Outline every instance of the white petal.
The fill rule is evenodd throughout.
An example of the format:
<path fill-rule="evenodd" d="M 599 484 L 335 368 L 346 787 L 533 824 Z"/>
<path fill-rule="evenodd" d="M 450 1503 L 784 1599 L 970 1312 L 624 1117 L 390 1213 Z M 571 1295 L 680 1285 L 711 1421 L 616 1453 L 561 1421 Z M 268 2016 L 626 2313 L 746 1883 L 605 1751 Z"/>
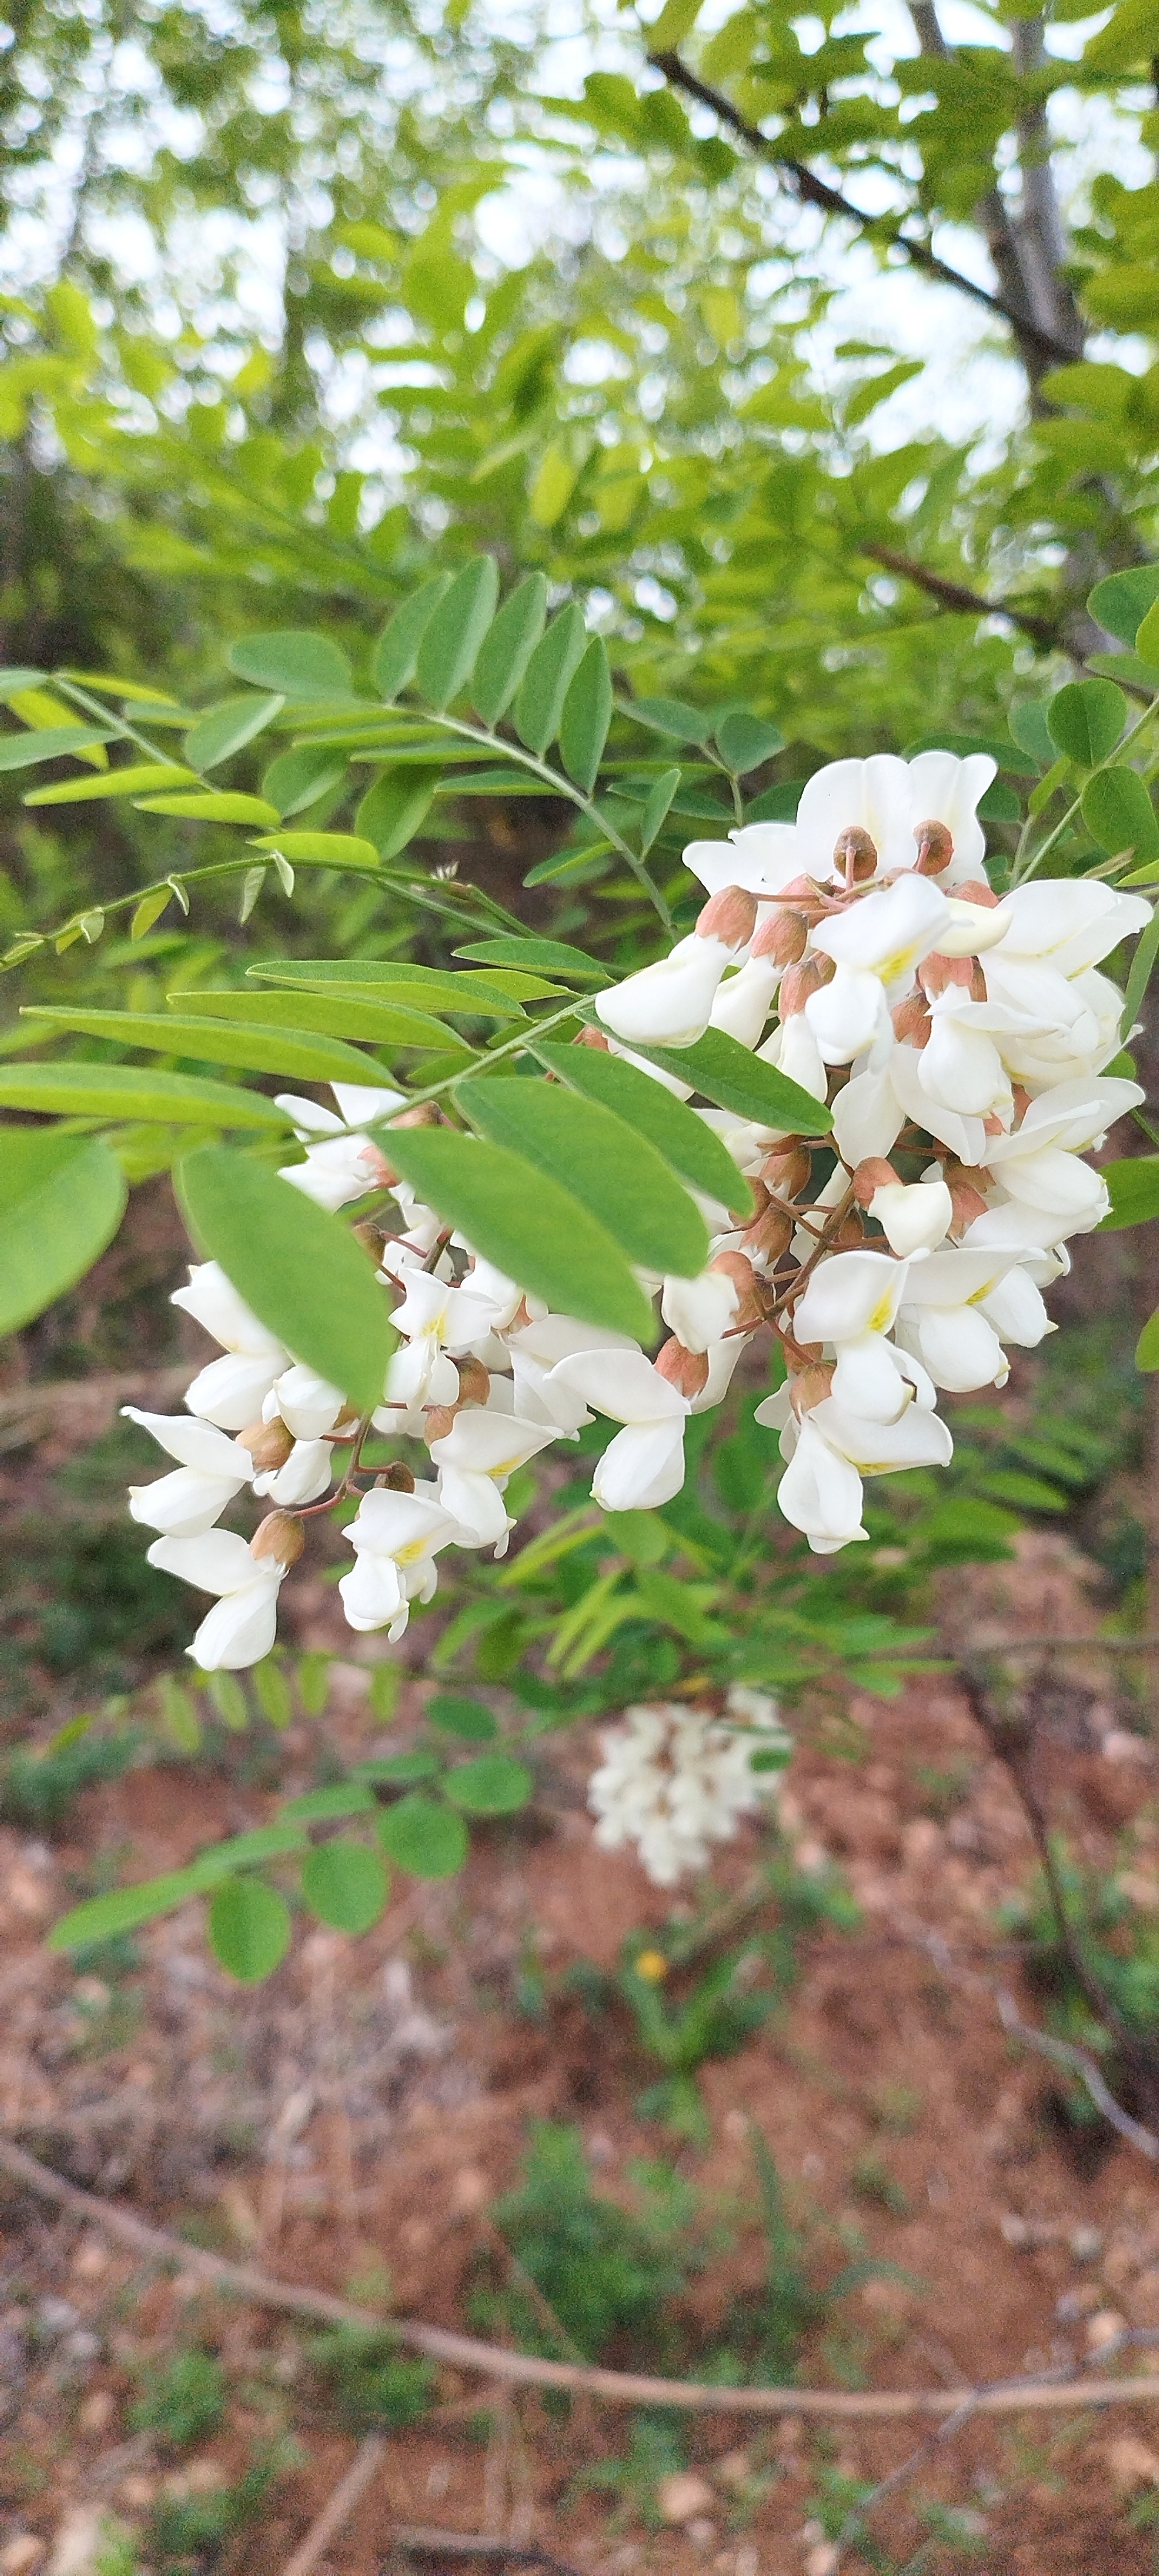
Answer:
<path fill-rule="evenodd" d="M 986 1385 L 1004 1383 L 1010 1370 L 996 1332 L 976 1307 L 911 1309 L 902 1321 L 907 1338 L 915 1341 L 917 1352 L 937 1385 L 952 1392 L 968 1392 Z"/>
<path fill-rule="evenodd" d="M 511 1523 L 497 1485 L 489 1474 L 467 1470 L 445 1462 L 440 1471 L 440 1493 L 448 1514 L 454 1515 L 456 1541 L 462 1545 L 478 1547 L 500 1545 Z"/>
<path fill-rule="evenodd" d="M 303 1364 L 296 1363 L 278 1377 L 274 1389 L 281 1418 L 295 1439 L 314 1440 L 331 1430 L 346 1407 L 343 1395 L 316 1372 Z"/>
<path fill-rule="evenodd" d="M 264 1578 L 218 1601 L 202 1622 L 187 1652 L 203 1671 L 248 1669 L 264 1658 L 275 1644 L 279 1579 L 276 1575 Z"/>
<path fill-rule="evenodd" d="M 725 966 L 732 961 L 732 953 L 719 938 L 700 939 L 694 932 L 662 958 L 596 998 L 596 1010 L 601 1022 L 625 1042 L 690 1043 L 703 1036 Z"/>
<path fill-rule="evenodd" d="M 981 1310 L 1003 1340 L 1033 1349 L 1054 1329 L 1041 1293 L 1024 1267 L 1014 1266 L 979 1303 Z"/>
<path fill-rule="evenodd" d="M 946 898 L 930 880 L 910 872 L 818 926 L 812 933 L 812 945 L 841 964 L 874 973 L 887 985 L 906 975 L 949 934 L 952 917 Z"/>
<path fill-rule="evenodd" d="M 892 1345 L 880 1333 L 870 1333 L 840 1344 L 831 1397 L 843 1410 L 881 1424 L 897 1420 L 912 1400 L 912 1390 L 901 1374 Z"/>
<path fill-rule="evenodd" d="M 921 1466 L 945 1466 L 953 1455 L 953 1441 L 947 1426 L 936 1413 L 913 1404 L 891 1422 L 862 1416 L 831 1397 L 815 1408 L 814 1419 L 818 1432 L 854 1464 L 862 1475 L 898 1472 Z"/>
<path fill-rule="evenodd" d="M 909 1185 L 898 1183 L 884 1185 L 875 1192 L 869 1206 L 869 1213 L 882 1227 L 894 1253 L 901 1257 L 932 1250 L 945 1237 L 953 1218 L 953 1205 L 950 1190 L 943 1180 L 938 1179 Z"/>
<path fill-rule="evenodd" d="M 888 1332 L 906 1284 L 908 1265 L 879 1253 L 864 1251 L 833 1254 L 819 1263 L 793 1313 L 793 1332 L 798 1341 L 808 1344 L 857 1338 L 867 1332 Z"/>
<path fill-rule="evenodd" d="M 613 1352 L 584 1351 L 560 1362 L 551 1378 L 574 1389 L 599 1412 L 629 1425 L 685 1414 L 687 1401 L 669 1381 L 661 1377 L 641 1350 Z"/>
<path fill-rule="evenodd" d="M 762 1036 L 779 982 L 781 969 L 767 958 L 750 958 L 735 975 L 722 982 L 712 1006 L 709 1025 L 723 1031 L 745 1047 L 754 1049 Z"/>
<path fill-rule="evenodd" d="M 135 1521 L 168 1536 L 193 1537 L 211 1529 L 239 1489 L 242 1478 L 211 1478 L 192 1468 L 180 1468 L 144 1487 L 129 1487 L 129 1512 Z"/>
<path fill-rule="evenodd" d="M 390 1625 L 405 1605 L 406 1597 L 401 1577 L 392 1557 L 367 1553 L 358 1557 L 353 1568 L 341 1577 L 338 1586 L 348 1624 L 359 1633 L 369 1633 Z"/>
<path fill-rule="evenodd" d="M 225 1596 L 251 1586 L 257 1578 L 257 1565 L 245 1541 L 236 1533 L 211 1530 L 204 1535 L 187 1537 L 160 1537 L 147 1550 L 149 1563 L 207 1592 Z"/>
<path fill-rule="evenodd" d="M 804 1013 L 824 1064 L 846 1064 L 870 1047 L 877 1036 L 889 1027 L 883 983 L 872 973 L 840 965 L 832 981 L 808 997 Z"/>
<path fill-rule="evenodd" d="M 548 1444 L 554 1435 L 552 1427 L 524 1422 L 500 1412 L 470 1405 L 457 1415 L 446 1436 L 431 1443 L 430 1454 L 436 1464 L 486 1476 L 510 1474 Z"/>
<path fill-rule="evenodd" d="M 906 1118 L 887 1071 L 856 1073 L 838 1094 L 833 1115 L 833 1136 L 843 1158 L 852 1169 L 866 1157 L 887 1157 Z"/>
<path fill-rule="evenodd" d="M 237 1485 L 249 1481 L 253 1471 L 253 1463 L 249 1453 L 203 1419 L 152 1414 L 126 1405 L 121 1414 L 148 1431 L 169 1454 L 183 1465 L 217 1477 L 235 1477 Z"/>
<path fill-rule="evenodd" d="M 703 1354 L 713 1342 L 720 1341 L 732 1326 L 739 1304 L 739 1292 L 735 1283 L 724 1272 L 707 1269 L 694 1279 L 670 1277 L 665 1280 L 661 1304 L 662 1318 L 686 1349 Z"/>
<path fill-rule="evenodd" d="M 312 1502 L 325 1493 L 331 1481 L 332 1457 L 330 1443 L 320 1439 L 315 1441 L 297 1441 L 282 1468 L 259 1474 L 254 1480 L 254 1493 L 270 1500 L 278 1507 L 291 1509 Z"/>
<path fill-rule="evenodd" d="M 683 1441 L 684 1427 L 682 1405 L 680 1418 L 631 1423 L 616 1435 L 598 1463 L 591 1488 L 593 1499 L 608 1511 L 658 1508 L 682 1489 L 685 1472 Z"/>
<path fill-rule="evenodd" d="M 784 1518 L 810 1538 L 824 1541 L 830 1548 L 868 1537 L 861 1523 L 862 1479 L 854 1466 L 830 1447 L 808 1416 L 778 1487 L 778 1505 Z"/>
<path fill-rule="evenodd" d="M 286 1354 L 280 1349 L 261 1354 L 229 1353 L 202 1370 L 187 1389 L 184 1401 L 191 1412 L 229 1431 L 238 1431 L 261 1416 L 263 1404 L 279 1371 L 285 1364 Z"/>
<path fill-rule="evenodd" d="M 244 1303 L 217 1262 L 191 1266 L 188 1285 L 173 1292 L 171 1302 L 190 1314 L 228 1351 L 281 1352 L 282 1346 Z"/>

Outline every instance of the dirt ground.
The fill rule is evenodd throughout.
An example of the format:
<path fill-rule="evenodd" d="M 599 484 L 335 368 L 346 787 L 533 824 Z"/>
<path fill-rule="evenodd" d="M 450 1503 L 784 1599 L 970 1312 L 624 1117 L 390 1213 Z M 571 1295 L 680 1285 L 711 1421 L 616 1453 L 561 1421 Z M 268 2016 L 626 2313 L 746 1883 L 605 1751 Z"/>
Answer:
<path fill-rule="evenodd" d="M 273 1801 L 237 1764 L 144 1767 L 83 1793 L 52 1842 L 0 1829 L 0 2115 L 10 2136 L 88 2188 L 282 2277 L 380 2303 L 387 2289 L 397 2312 L 460 2327 L 480 2260 L 499 2261 L 488 2205 L 513 2180 L 533 2119 L 578 2122 L 599 2190 L 620 2194 L 633 2158 L 670 2155 L 726 2232 L 683 2302 L 693 2356 L 763 2265 L 750 2128 L 766 2138 L 822 2278 L 858 2249 L 884 2263 L 807 2337 L 800 2379 L 811 2386 L 923 2387 L 1041 2371 L 1095 2352 L 1120 2326 L 1159 2327 L 1159 2177 L 1110 2130 L 1067 2128 L 1048 2064 L 1012 2046 L 999 2023 L 995 1989 L 1012 1986 L 1029 2021 L 1042 2011 L 996 1925 L 1002 1899 L 1030 1879 L 1034 1860 L 1020 1808 L 949 1676 L 935 1675 L 891 1703 L 858 1699 L 845 1737 L 814 1726 L 787 1773 L 781 1823 L 803 1869 L 837 1861 L 860 1906 L 860 1928 L 809 1936 L 786 2008 L 737 2054 L 703 2069 L 710 2142 L 675 2143 L 632 2107 L 649 2073 L 624 2023 L 599 2026 L 558 1983 L 577 1960 L 610 1968 L 625 1934 L 675 1911 L 630 1859 L 597 1851 L 583 1800 L 592 1738 L 546 1739 L 535 1806 L 515 1823 L 484 1828 L 461 1881 L 404 1882 L 377 1930 L 358 1941 L 306 1927 L 268 1985 L 242 1992 L 213 1965 L 195 1906 L 139 1935 L 125 1968 L 84 1974 L 44 1949 L 44 1931 L 79 1891 L 182 1864 L 210 1838 L 263 1822 Z M 297 2324 L 148 2271 L 113 2243 L 6 2186 L 0 2201 L 0 2571 L 77 2576 L 99 2514 L 141 2531 L 167 2483 L 232 2478 L 270 2427 L 292 2428 L 299 2452 L 255 2526 L 215 2561 L 233 2576 L 278 2576 L 355 2453 L 355 2442 L 312 2397 Z M 695 2419 L 686 2429 L 686 2463 L 700 2481 L 683 2522 L 659 2527 L 581 2473 L 627 2450 L 630 2419 L 585 2402 L 566 2416 L 442 2372 L 433 2415 L 390 2438 L 385 2464 L 321 2564 L 336 2576 L 372 2576 L 400 2522 L 538 2541 L 581 2576 L 825 2576 L 831 2559 L 811 2506 L 832 2472 L 876 2481 L 908 2456 L 923 2428 Z M 878 2557 L 844 2557 L 851 2570 L 979 2566 L 990 2576 L 1148 2576 L 1159 2546 L 1139 2502 L 1159 2490 L 1158 2404 L 970 2422 L 874 2513 Z M 1159 1809 L 1152 1757 L 1096 1662 L 1069 1670 L 1052 1712 L 1049 1797 L 1076 1854 L 1128 1875 L 1137 1903 L 1159 1908 Z M 1094 1617 L 1065 1540 L 1027 1538 L 1017 1565 L 956 1574 L 946 1621 L 979 1635 L 1089 1628 Z M 131 2399 L 158 2360 L 192 2341 L 219 2351 L 232 2392 L 224 2426 L 179 2462 L 128 2422 Z M 367 1708 L 365 1666 L 336 1664 L 328 1715 L 283 1737 L 283 1794 L 314 1784 L 320 1748 L 348 1760 L 382 1737 Z M 715 1874 L 726 1892 L 754 1885 L 760 1842 L 750 1829 Z M 416 1677 L 389 1740 L 404 1744 L 426 1688 Z M 959 2516 L 948 2540 L 928 2520 L 938 2499 Z M 1146 2347 L 1109 2367 L 1145 2369 Z"/>

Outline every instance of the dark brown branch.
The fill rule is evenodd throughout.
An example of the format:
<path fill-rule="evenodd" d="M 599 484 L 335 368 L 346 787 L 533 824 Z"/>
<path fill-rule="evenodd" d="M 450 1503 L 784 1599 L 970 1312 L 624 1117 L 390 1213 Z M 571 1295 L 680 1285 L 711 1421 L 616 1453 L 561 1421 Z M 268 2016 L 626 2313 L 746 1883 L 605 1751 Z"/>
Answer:
<path fill-rule="evenodd" d="M 648 55 L 649 62 L 673 86 L 712 111 L 751 151 L 779 170 L 798 201 L 854 224 L 867 238 L 884 238 L 904 253 L 911 264 L 930 277 L 961 292 L 1009 326 L 1022 343 L 1031 343 L 1050 364 L 1073 364 L 1075 349 L 994 293 L 940 259 L 925 241 L 913 239 L 902 230 L 902 218 L 868 214 L 818 176 L 808 165 L 783 152 L 776 141 L 742 116 L 726 95 L 701 80 L 674 52 Z"/>
<path fill-rule="evenodd" d="M 247 2264 L 234 2263 L 202 2249 L 67 2181 L 0 2134 L 0 2174 L 122 2243 L 149 2262 L 265 2308 L 392 2335 L 399 2344 L 447 2366 L 515 2386 L 551 2387 L 589 2395 L 615 2407 L 658 2406 L 682 2412 L 764 2416 L 803 2415 L 823 2419 L 885 2420 L 916 2416 L 953 2417 L 969 2399 L 988 2415 L 1159 2400 L 1159 2376 L 1152 2374 L 1105 2384 L 1077 2374 L 1065 2380 L 1010 2380 L 979 2391 L 967 2388 L 851 2392 L 793 2387 L 741 2387 L 678 2381 L 528 2356 L 413 2319 L 386 2317 L 328 2293 L 280 2281 Z"/>
<path fill-rule="evenodd" d="M 1041 649 L 1048 650 L 1061 644 L 1061 632 L 1057 621 L 1029 613 L 1004 600 L 992 601 L 892 548 L 872 541 L 859 545 L 858 551 L 888 570 L 909 581 L 947 608 L 979 616 L 1000 617 L 1027 634 Z"/>

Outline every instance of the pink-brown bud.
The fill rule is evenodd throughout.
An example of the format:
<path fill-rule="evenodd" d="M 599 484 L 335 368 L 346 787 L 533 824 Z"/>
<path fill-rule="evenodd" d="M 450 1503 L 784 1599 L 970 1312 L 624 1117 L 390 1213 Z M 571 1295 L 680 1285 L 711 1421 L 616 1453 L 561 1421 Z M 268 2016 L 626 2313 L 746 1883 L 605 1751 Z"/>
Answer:
<path fill-rule="evenodd" d="M 590 1024 L 584 1026 L 576 1035 L 572 1043 L 579 1046 L 585 1046 L 604 1052 L 610 1052 L 609 1040 L 602 1030 Z"/>
<path fill-rule="evenodd" d="M 796 910 L 800 910 L 807 923 L 815 923 L 824 918 L 829 908 L 828 900 L 814 881 L 802 873 L 780 889 L 775 899 L 777 905 L 789 905 Z"/>
<path fill-rule="evenodd" d="M 967 880 L 953 889 L 954 899 L 967 901 L 986 909 L 997 908 L 1000 899 L 988 883 L 982 880 Z"/>
<path fill-rule="evenodd" d="M 932 877 L 943 872 L 952 859 L 954 847 L 952 836 L 944 824 L 931 818 L 915 826 L 914 835 L 918 850 L 916 872 Z"/>
<path fill-rule="evenodd" d="M 738 1328 L 754 1327 L 761 1319 L 762 1307 L 758 1277 L 752 1263 L 742 1251 L 727 1248 L 714 1257 L 709 1266 L 711 1271 L 727 1276 L 737 1290 L 738 1305 L 734 1321 Z"/>
<path fill-rule="evenodd" d="M 695 927 L 697 937 L 705 939 L 717 939 L 734 952 L 747 947 L 755 931 L 757 916 L 756 902 L 752 894 L 739 886 L 730 885 L 714 894 L 700 912 Z"/>
<path fill-rule="evenodd" d="M 779 1259 L 789 1247 L 793 1233 L 793 1218 L 771 1202 L 742 1234 L 742 1249 L 750 1261 L 765 1268 Z"/>
<path fill-rule="evenodd" d="M 943 1174 L 950 1191 L 953 1211 L 950 1232 L 960 1233 L 979 1216 L 986 1212 L 987 1202 L 979 1185 L 985 1176 L 961 1165 L 947 1164 Z"/>
<path fill-rule="evenodd" d="M 889 1161 L 881 1157 L 867 1157 L 860 1162 L 853 1172 L 852 1185 L 856 1199 L 862 1207 L 868 1208 L 878 1189 L 898 1183 L 899 1175 Z"/>
<path fill-rule="evenodd" d="M 928 1008 L 923 998 L 915 993 L 892 1010 L 891 1017 L 895 1035 L 899 1043 L 908 1043 L 919 1049 L 924 1048 L 930 1037 L 932 1024 Z"/>
<path fill-rule="evenodd" d="M 974 971 L 975 961 L 969 957 L 948 957 L 934 950 L 922 961 L 917 970 L 918 979 L 927 997 L 932 998 L 951 987 L 969 988 Z"/>
<path fill-rule="evenodd" d="M 255 1469 L 262 1472 L 277 1470 L 287 1462 L 294 1445 L 293 1436 L 279 1417 L 270 1422 L 256 1421 L 237 1434 L 238 1443 L 250 1453 Z"/>
<path fill-rule="evenodd" d="M 779 1198 L 796 1200 L 809 1183 L 812 1169 L 812 1156 L 804 1146 L 787 1146 L 782 1144 L 774 1149 L 765 1159 L 761 1167 L 761 1178 Z"/>
<path fill-rule="evenodd" d="M 362 1221 L 352 1226 L 350 1230 L 353 1238 L 368 1255 L 377 1266 L 381 1261 L 383 1249 L 383 1236 L 381 1231 L 372 1221 Z M 382 1163 L 385 1171 L 384 1157 L 378 1156 L 378 1162 Z M 384 1186 L 390 1185 L 384 1180 Z"/>
<path fill-rule="evenodd" d="M 756 929 L 751 952 L 753 958 L 766 958 L 779 967 L 786 968 L 798 962 L 804 955 L 808 938 L 808 926 L 801 912 L 779 905 L 770 911 Z"/>
<path fill-rule="evenodd" d="M 835 1371 L 834 1364 L 812 1363 L 793 1378 L 789 1399 L 792 1410 L 799 1421 L 813 1407 L 830 1397 Z"/>
<path fill-rule="evenodd" d="M 992 1113 L 983 1119 L 983 1126 L 984 1134 L 992 1138 L 1003 1137 L 1006 1133 L 1006 1127 L 1001 1117 L 996 1113 Z"/>
<path fill-rule="evenodd" d="M 423 1437 L 428 1446 L 448 1436 L 452 1428 L 458 1409 L 457 1405 L 426 1406 L 423 1417 Z"/>
<path fill-rule="evenodd" d="M 800 1344 L 794 1337 L 789 1325 L 780 1325 L 779 1330 L 786 1366 L 790 1375 L 795 1376 L 822 1360 L 823 1343 L 807 1345 Z"/>
<path fill-rule="evenodd" d="M 709 1370 L 707 1354 L 691 1352 L 673 1335 L 661 1348 L 654 1363 L 657 1373 L 674 1386 L 690 1401 L 702 1392 L 707 1382 Z"/>
<path fill-rule="evenodd" d="M 835 1251 L 844 1251 L 860 1248 L 865 1239 L 865 1226 L 862 1218 L 856 1210 L 849 1210 L 829 1239 L 830 1248 Z"/>
<path fill-rule="evenodd" d="M 490 1391 L 490 1376 L 483 1364 L 476 1356 L 470 1355 L 455 1361 L 459 1379 L 460 1402 L 468 1402 L 480 1406 L 486 1406 Z"/>
<path fill-rule="evenodd" d="M 375 1478 L 375 1488 L 404 1493 L 414 1493 L 416 1486 L 416 1480 L 410 1468 L 402 1462 L 394 1462 L 383 1472 Z"/>
<path fill-rule="evenodd" d="M 833 978 L 836 972 L 835 961 L 823 954 L 815 954 L 786 969 L 781 981 L 779 1007 L 782 1021 L 803 1011 L 807 1001 Z"/>
<path fill-rule="evenodd" d="M 305 1534 L 301 1520 L 291 1514 L 276 1510 L 264 1518 L 250 1541 L 250 1555 L 258 1562 L 273 1560 L 287 1569 L 301 1557 L 305 1544 Z"/>
<path fill-rule="evenodd" d="M 851 826 L 840 832 L 834 847 L 834 865 L 843 873 L 847 885 L 865 881 L 874 875 L 878 862 L 878 851 L 869 833 L 861 827 Z"/>

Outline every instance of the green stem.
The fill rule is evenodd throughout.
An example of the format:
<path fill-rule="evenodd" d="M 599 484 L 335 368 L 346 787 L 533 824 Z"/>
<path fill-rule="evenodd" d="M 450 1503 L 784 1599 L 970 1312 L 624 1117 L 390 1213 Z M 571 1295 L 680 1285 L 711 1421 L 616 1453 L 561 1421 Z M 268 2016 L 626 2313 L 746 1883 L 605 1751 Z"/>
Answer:
<path fill-rule="evenodd" d="M 669 935 L 675 928 L 667 902 L 650 877 L 644 862 L 595 803 L 563 775 L 537 756 L 493 732 L 448 715 L 423 711 L 425 720 L 534 775 L 550 793 L 564 797 L 597 826 L 602 835 L 612 843 L 626 861 Z"/>
<path fill-rule="evenodd" d="M 408 1107 L 439 1097 L 466 1079 L 478 1068 L 489 1067 L 499 1060 L 526 1050 L 533 1050 L 533 1041 L 576 1015 L 579 1004 L 578 998 L 571 1000 L 565 1008 L 533 1023 L 484 1055 L 472 1058 L 470 1063 L 422 1089 L 407 1094 Z M 377 1137 L 390 1134 L 389 1126 L 370 1130 Z"/>
<path fill-rule="evenodd" d="M 1060 820 L 1026 864 L 1020 864 L 1023 834 L 1012 875 L 1012 889 L 1025 882 L 1036 873 L 1045 858 L 1062 836 L 1081 808 L 1082 792 L 1067 808 Z M 1121 763 L 1121 757 L 1159 710 L 1159 698 L 1155 698 L 1149 705 L 1110 755 L 1090 772 L 1090 779 Z"/>

